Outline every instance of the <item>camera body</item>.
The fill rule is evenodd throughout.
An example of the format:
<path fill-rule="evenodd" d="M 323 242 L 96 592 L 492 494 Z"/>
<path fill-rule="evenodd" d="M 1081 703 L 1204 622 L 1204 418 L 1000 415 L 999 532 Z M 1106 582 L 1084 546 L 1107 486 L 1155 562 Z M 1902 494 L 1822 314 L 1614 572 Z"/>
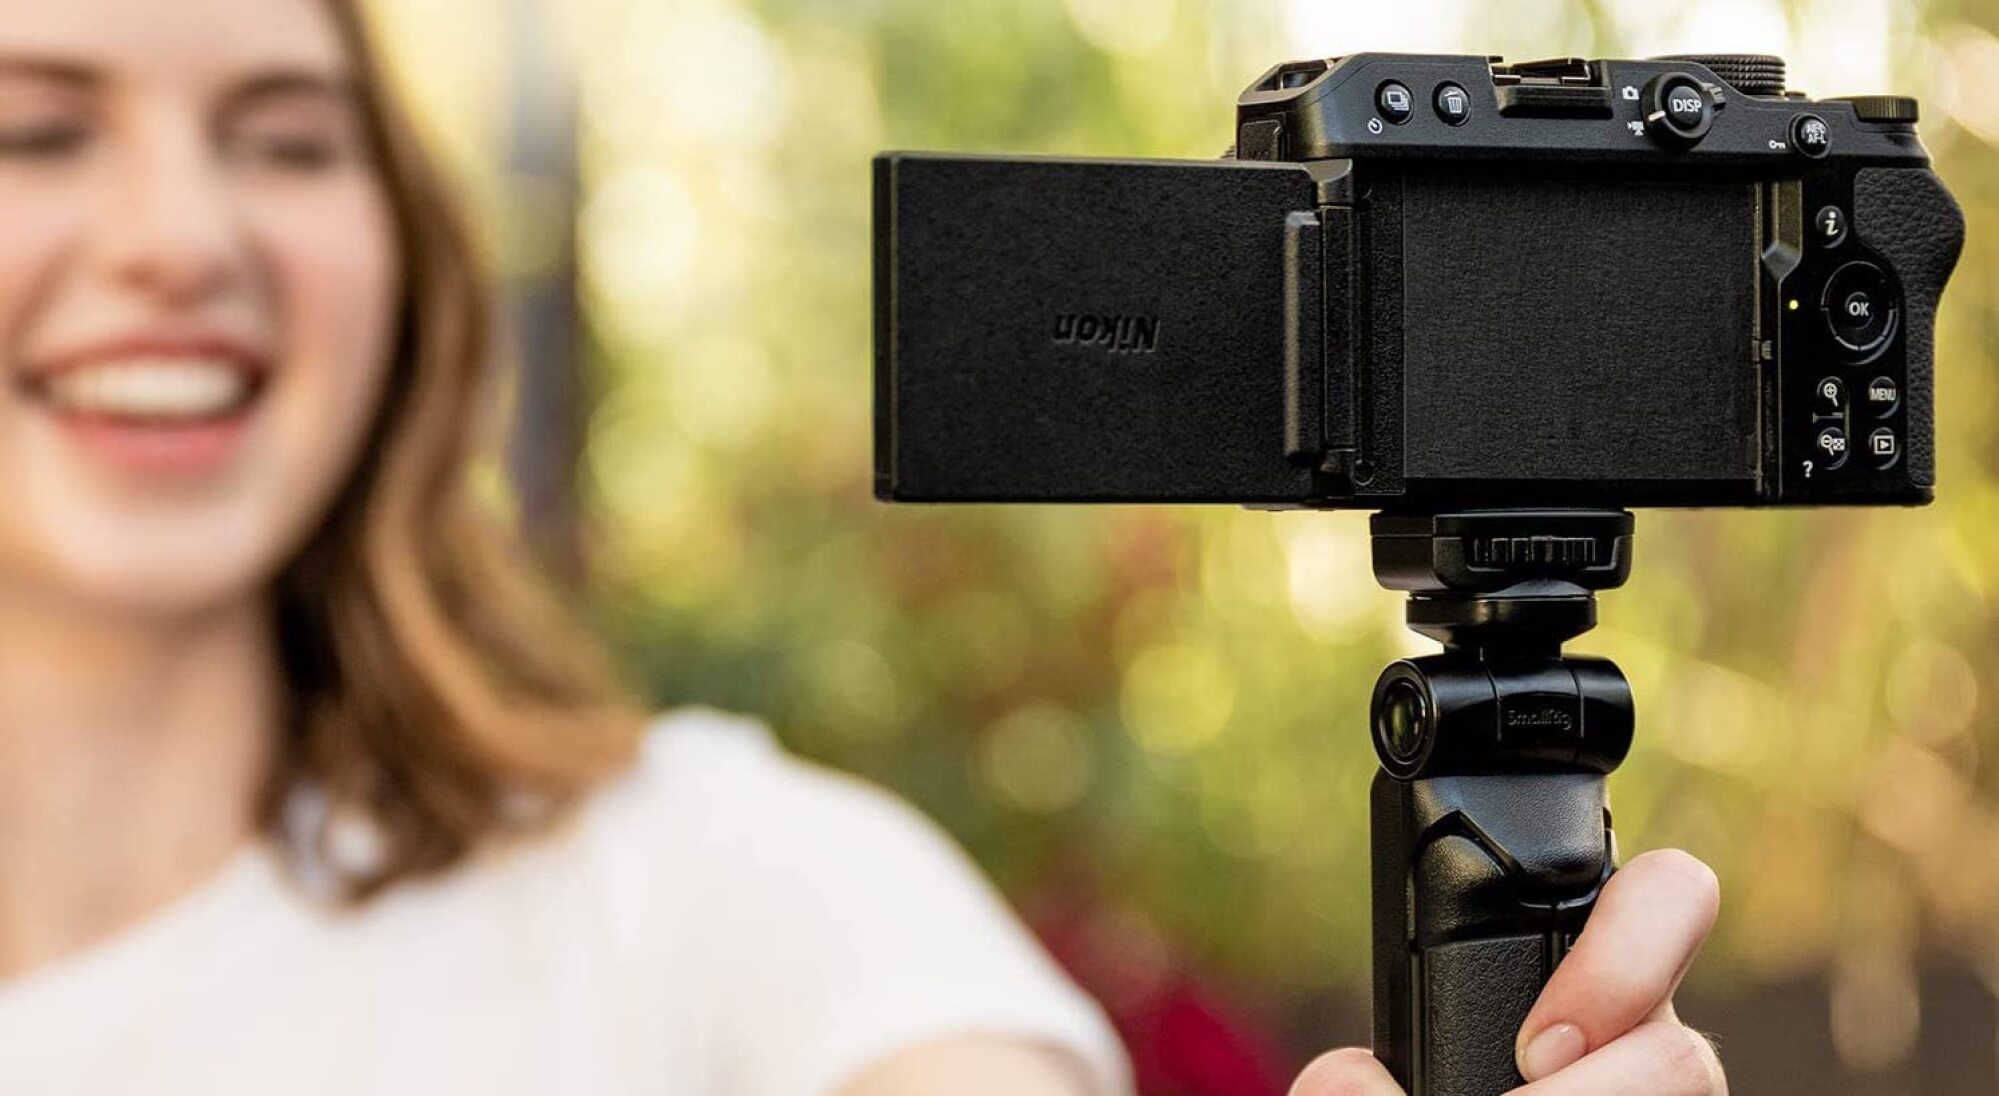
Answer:
<path fill-rule="evenodd" d="M 1814 101 L 1784 89 L 1782 61 L 1752 57 L 1504 63 L 1486 57 L 1365 54 L 1276 66 L 1239 97 L 1234 156 L 1220 161 L 1128 161 L 888 153 L 875 161 L 876 493 L 886 500 L 940 502 L 1201 502 L 1418 511 L 1505 507 L 1922 504 L 1934 489 L 1933 338 L 1936 306 L 1963 244 L 1963 218 L 1916 137 L 1917 104 L 1892 96 Z"/>

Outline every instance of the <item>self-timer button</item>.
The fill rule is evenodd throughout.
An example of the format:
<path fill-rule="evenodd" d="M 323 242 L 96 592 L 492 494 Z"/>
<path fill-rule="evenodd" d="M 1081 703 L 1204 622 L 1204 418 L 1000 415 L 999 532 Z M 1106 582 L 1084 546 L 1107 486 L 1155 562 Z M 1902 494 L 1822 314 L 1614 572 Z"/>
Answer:
<path fill-rule="evenodd" d="M 1872 263 L 1854 262 L 1841 267 L 1827 283 L 1822 301 L 1822 309 L 1835 342 L 1857 359 L 1864 360 L 1877 354 L 1894 335 L 1898 318 L 1898 308 L 1886 275 Z"/>

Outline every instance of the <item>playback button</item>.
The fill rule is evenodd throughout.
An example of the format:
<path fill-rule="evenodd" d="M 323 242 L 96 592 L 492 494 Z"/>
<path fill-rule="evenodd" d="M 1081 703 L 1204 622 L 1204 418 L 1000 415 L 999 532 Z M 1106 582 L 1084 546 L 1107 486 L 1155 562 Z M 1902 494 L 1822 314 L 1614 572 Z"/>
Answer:
<path fill-rule="evenodd" d="M 1868 437 L 1868 453 L 1877 467 L 1885 470 L 1893 467 L 1901 456 L 1898 437 L 1893 430 L 1885 427 L 1874 430 Z"/>

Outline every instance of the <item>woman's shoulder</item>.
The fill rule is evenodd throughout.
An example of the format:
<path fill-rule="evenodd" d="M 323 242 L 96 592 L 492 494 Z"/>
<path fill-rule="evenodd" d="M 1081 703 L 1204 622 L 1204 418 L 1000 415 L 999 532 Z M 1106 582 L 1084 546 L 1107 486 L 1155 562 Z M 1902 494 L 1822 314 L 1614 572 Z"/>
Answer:
<path fill-rule="evenodd" d="M 688 935 L 714 966 L 703 992 L 717 1008 L 717 1038 L 735 1050 L 729 1057 L 759 1079 L 746 1092 L 830 1092 L 836 1079 L 893 1050 L 950 1032 L 982 1032 L 1063 1047 L 1090 1070 L 1104 1093 L 1127 1092 L 1122 1056 L 1100 1012 L 1058 971 L 971 859 L 939 826 L 902 799 L 858 777 L 795 757 L 760 721 L 706 709 L 687 709 L 658 719 L 634 770 L 604 790 L 584 821 L 585 841 L 653 855 L 660 887 L 697 896 L 704 916 Z M 774 1032 L 788 1037 L 792 1055 L 763 1062 Z"/>
<path fill-rule="evenodd" d="M 636 839 L 643 835 L 672 843 L 737 845 L 741 840 L 766 838 L 807 827 L 808 831 L 858 815 L 884 816 L 898 823 L 928 824 L 897 798 L 861 778 L 810 762 L 788 752 L 767 724 L 753 717 L 706 707 L 686 707 L 664 713 L 651 724 L 633 767 L 601 788 L 584 810 L 582 824 L 586 838 Z"/>
<path fill-rule="evenodd" d="M 670 711 L 653 722 L 634 767 L 601 789 L 584 810 L 569 840 L 587 848 L 594 859 L 641 857 L 669 876 L 675 889 L 693 886 L 730 898 L 739 914 L 774 905 L 789 910 L 800 897 L 829 904 L 863 889 L 920 908 L 965 894 L 982 903 L 994 898 L 980 871 L 939 826 L 897 795 L 861 777 L 789 753 L 765 722 L 701 706 Z"/>

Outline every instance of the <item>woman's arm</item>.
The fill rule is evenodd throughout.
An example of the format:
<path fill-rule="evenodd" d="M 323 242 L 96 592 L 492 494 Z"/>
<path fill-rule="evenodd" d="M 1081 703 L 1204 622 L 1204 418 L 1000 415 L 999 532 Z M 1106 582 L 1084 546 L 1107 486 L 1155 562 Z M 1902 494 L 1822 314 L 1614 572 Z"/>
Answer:
<path fill-rule="evenodd" d="M 902 1051 L 869 1070 L 841 1091 L 839 1096 L 934 1096 L 938 1093 L 950 1093 L 954 1096 L 1095 1096 L 1078 1065 L 1057 1051 L 1026 1041 L 987 1036 L 969 1036 L 928 1043 Z"/>

